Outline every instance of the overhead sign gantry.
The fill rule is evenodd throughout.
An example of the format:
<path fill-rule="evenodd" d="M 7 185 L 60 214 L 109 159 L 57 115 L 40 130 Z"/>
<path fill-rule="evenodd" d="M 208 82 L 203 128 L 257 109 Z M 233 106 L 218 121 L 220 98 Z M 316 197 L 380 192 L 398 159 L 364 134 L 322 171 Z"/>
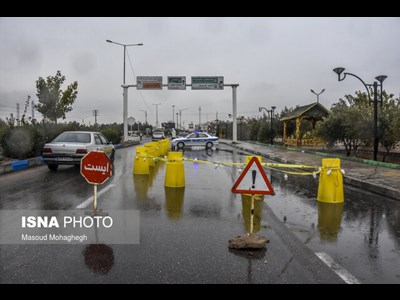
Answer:
<path fill-rule="evenodd" d="M 137 76 L 137 83 L 134 85 L 122 85 L 124 92 L 123 91 L 124 99 L 123 111 L 124 131 L 124 141 L 127 141 L 128 137 L 127 110 L 128 90 L 129 87 L 135 87 L 139 90 L 162 90 L 164 86 L 171 90 L 186 90 L 186 86 L 190 86 L 192 90 L 223 90 L 225 86 L 232 86 L 233 112 L 232 111 L 233 119 L 233 143 L 237 143 L 237 97 L 236 91 L 239 84 L 224 84 L 224 76 L 192 76 L 191 79 L 192 80 L 191 84 L 187 84 L 186 77 L 184 76 L 168 76 L 168 84 L 162 84 L 162 76 Z"/>

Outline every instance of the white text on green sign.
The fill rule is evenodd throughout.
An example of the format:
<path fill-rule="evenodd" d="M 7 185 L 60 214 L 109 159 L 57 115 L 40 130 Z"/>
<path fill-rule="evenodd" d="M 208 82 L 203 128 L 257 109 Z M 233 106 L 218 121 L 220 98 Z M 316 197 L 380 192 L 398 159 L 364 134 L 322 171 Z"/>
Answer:
<path fill-rule="evenodd" d="M 192 90 L 223 90 L 224 88 L 224 77 L 222 76 L 194 76 L 196 77 L 191 77 L 191 82 Z"/>
<path fill-rule="evenodd" d="M 173 76 L 175 77 L 169 76 L 168 79 L 168 89 L 171 90 L 186 90 L 186 77 L 184 76 Z"/>

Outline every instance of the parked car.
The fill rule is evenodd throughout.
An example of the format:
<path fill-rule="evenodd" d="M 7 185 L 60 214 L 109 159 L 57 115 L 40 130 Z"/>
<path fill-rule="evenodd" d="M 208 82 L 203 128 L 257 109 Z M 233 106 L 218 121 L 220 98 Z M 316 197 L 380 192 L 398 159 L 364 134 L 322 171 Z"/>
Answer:
<path fill-rule="evenodd" d="M 208 149 L 214 148 L 212 147 L 214 146 L 218 146 L 219 140 L 219 138 L 211 135 L 207 133 L 192 133 L 185 137 L 179 138 L 177 138 L 172 140 L 171 144 L 173 147 L 177 147 L 178 149 L 182 149 L 186 146 L 204 146 Z"/>
<path fill-rule="evenodd" d="M 164 132 L 158 131 L 154 132 L 153 131 L 152 137 L 152 141 L 156 141 L 160 140 L 165 139 L 165 135 Z"/>
<path fill-rule="evenodd" d="M 137 134 L 135 133 L 129 136 L 128 137 L 128 141 L 140 142 L 140 136 Z"/>
<path fill-rule="evenodd" d="M 114 161 L 115 150 L 114 146 L 110 143 L 104 135 L 99 132 L 73 131 L 67 131 L 62 133 L 58 136 L 50 143 L 45 143 L 42 153 L 42 157 L 50 170 L 55 171 L 57 170 L 59 165 L 73 165 L 80 166 L 81 160 L 86 154 L 93 150 L 104 151 L 111 161 Z"/>

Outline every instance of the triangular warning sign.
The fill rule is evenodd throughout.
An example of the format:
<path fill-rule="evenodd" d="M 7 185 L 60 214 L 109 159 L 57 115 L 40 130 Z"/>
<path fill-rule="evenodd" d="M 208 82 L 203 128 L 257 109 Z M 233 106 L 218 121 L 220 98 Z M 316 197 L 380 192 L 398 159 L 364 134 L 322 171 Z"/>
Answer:
<path fill-rule="evenodd" d="M 257 157 L 252 157 L 239 177 L 234 185 L 231 189 L 232 193 L 249 194 L 261 194 L 270 195 L 275 194 L 273 189 L 267 177 L 265 172 L 260 163 Z"/>

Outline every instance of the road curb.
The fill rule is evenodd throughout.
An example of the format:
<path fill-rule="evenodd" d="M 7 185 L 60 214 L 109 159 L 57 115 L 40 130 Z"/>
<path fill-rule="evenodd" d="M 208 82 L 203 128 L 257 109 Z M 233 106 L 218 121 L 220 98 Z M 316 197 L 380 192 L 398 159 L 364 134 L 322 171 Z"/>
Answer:
<path fill-rule="evenodd" d="M 399 201 L 400 199 L 400 190 L 394 189 L 388 186 L 384 186 L 369 182 L 364 179 L 360 179 L 346 175 L 343 176 L 344 183 L 357 188 L 376 194 L 380 195 Z M 238 149 L 264 157 L 268 159 L 282 163 L 293 164 L 298 164 L 298 162 L 291 160 L 286 159 L 265 153 L 261 153 L 260 151 L 257 151 L 244 147 L 239 144 L 232 144 L 228 142 L 220 141 L 220 143 L 224 144 L 229 145 Z M 319 154 L 309 152 L 309 154 L 314 154 L 318 155 Z M 381 164 L 376 164 L 376 166 L 380 165 Z M 371 165 L 375 165 L 373 164 L 367 163 Z"/>
<path fill-rule="evenodd" d="M 20 160 L 1 164 L 0 167 L 0 175 L 3 174 L 25 170 L 29 168 L 39 166 L 44 164 L 44 160 L 41 156 L 40 157 L 30 158 L 32 159 Z"/>

